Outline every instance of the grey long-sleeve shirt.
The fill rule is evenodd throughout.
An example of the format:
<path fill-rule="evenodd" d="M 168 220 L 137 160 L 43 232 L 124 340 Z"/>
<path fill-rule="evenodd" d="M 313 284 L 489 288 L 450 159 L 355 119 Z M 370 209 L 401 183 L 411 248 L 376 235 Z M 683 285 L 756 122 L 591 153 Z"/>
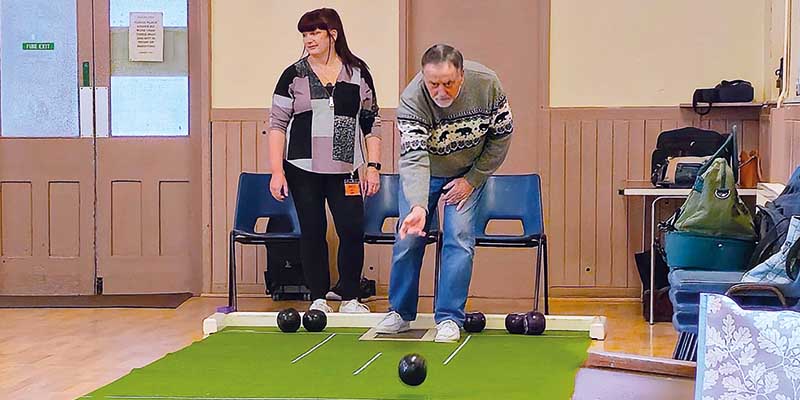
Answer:
<path fill-rule="evenodd" d="M 421 206 L 427 209 L 430 177 L 455 177 L 462 176 L 474 187 L 480 187 L 491 174 L 497 170 L 507 155 L 513 129 L 511 110 L 506 96 L 495 72 L 476 62 L 464 61 L 464 80 L 461 92 L 450 107 L 441 108 L 434 103 L 424 85 L 422 74 L 418 73 L 402 94 L 397 114 L 398 126 L 401 136 L 401 152 L 399 164 L 404 193 L 411 206 Z"/>

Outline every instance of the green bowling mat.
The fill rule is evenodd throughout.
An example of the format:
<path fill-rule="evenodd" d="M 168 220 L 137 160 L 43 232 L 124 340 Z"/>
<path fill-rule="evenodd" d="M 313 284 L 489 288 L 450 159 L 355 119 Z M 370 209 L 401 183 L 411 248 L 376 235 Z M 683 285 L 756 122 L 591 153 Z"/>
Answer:
<path fill-rule="evenodd" d="M 460 343 L 446 344 L 412 341 L 358 341 L 366 329 L 331 328 L 319 333 L 304 332 L 282 333 L 275 328 L 251 328 L 237 327 L 226 329 L 163 358 L 83 397 L 87 399 L 172 399 L 176 400 L 309 399 L 569 399 L 573 392 L 576 372 L 585 361 L 590 340 L 586 332 L 548 331 L 542 336 L 509 335 L 505 331 L 489 330 L 475 334 L 463 333 Z M 418 353 L 427 360 L 427 379 L 419 387 L 405 386 L 398 377 L 398 361 L 408 353 Z"/>

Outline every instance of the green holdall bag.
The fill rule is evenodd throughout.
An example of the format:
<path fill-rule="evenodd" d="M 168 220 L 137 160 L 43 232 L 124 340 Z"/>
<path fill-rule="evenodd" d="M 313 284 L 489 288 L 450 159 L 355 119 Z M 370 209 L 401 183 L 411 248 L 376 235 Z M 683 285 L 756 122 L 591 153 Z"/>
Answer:
<path fill-rule="evenodd" d="M 747 207 L 739 197 L 736 188 L 738 162 L 735 142 L 736 126 L 723 145 L 701 171 L 693 187 L 684 204 L 666 224 L 665 245 L 667 263 L 671 269 L 689 269 L 735 271 L 745 270 L 754 249 L 756 237 L 753 219 Z M 730 158 L 731 166 L 725 158 Z"/>

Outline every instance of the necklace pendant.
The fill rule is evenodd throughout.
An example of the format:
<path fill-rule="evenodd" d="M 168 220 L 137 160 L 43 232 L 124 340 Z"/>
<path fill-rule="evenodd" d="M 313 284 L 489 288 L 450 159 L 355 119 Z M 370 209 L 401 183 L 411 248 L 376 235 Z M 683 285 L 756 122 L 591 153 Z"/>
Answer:
<path fill-rule="evenodd" d="M 332 96 L 330 96 L 329 99 L 329 106 L 330 108 L 334 108 L 334 101 Z"/>

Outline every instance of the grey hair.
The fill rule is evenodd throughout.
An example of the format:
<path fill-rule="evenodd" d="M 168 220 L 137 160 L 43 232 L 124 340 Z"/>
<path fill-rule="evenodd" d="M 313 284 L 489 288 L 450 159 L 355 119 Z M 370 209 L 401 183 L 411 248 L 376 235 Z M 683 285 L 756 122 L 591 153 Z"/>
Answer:
<path fill-rule="evenodd" d="M 422 67 L 429 64 L 437 64 L 445 62 L 448 62 L 459 70 L 463 70 L 463 54 L 457 49 L 451 45 L 439 43 L 432 46 L 426 50 L 422 57 L 421 62 Z"/>

